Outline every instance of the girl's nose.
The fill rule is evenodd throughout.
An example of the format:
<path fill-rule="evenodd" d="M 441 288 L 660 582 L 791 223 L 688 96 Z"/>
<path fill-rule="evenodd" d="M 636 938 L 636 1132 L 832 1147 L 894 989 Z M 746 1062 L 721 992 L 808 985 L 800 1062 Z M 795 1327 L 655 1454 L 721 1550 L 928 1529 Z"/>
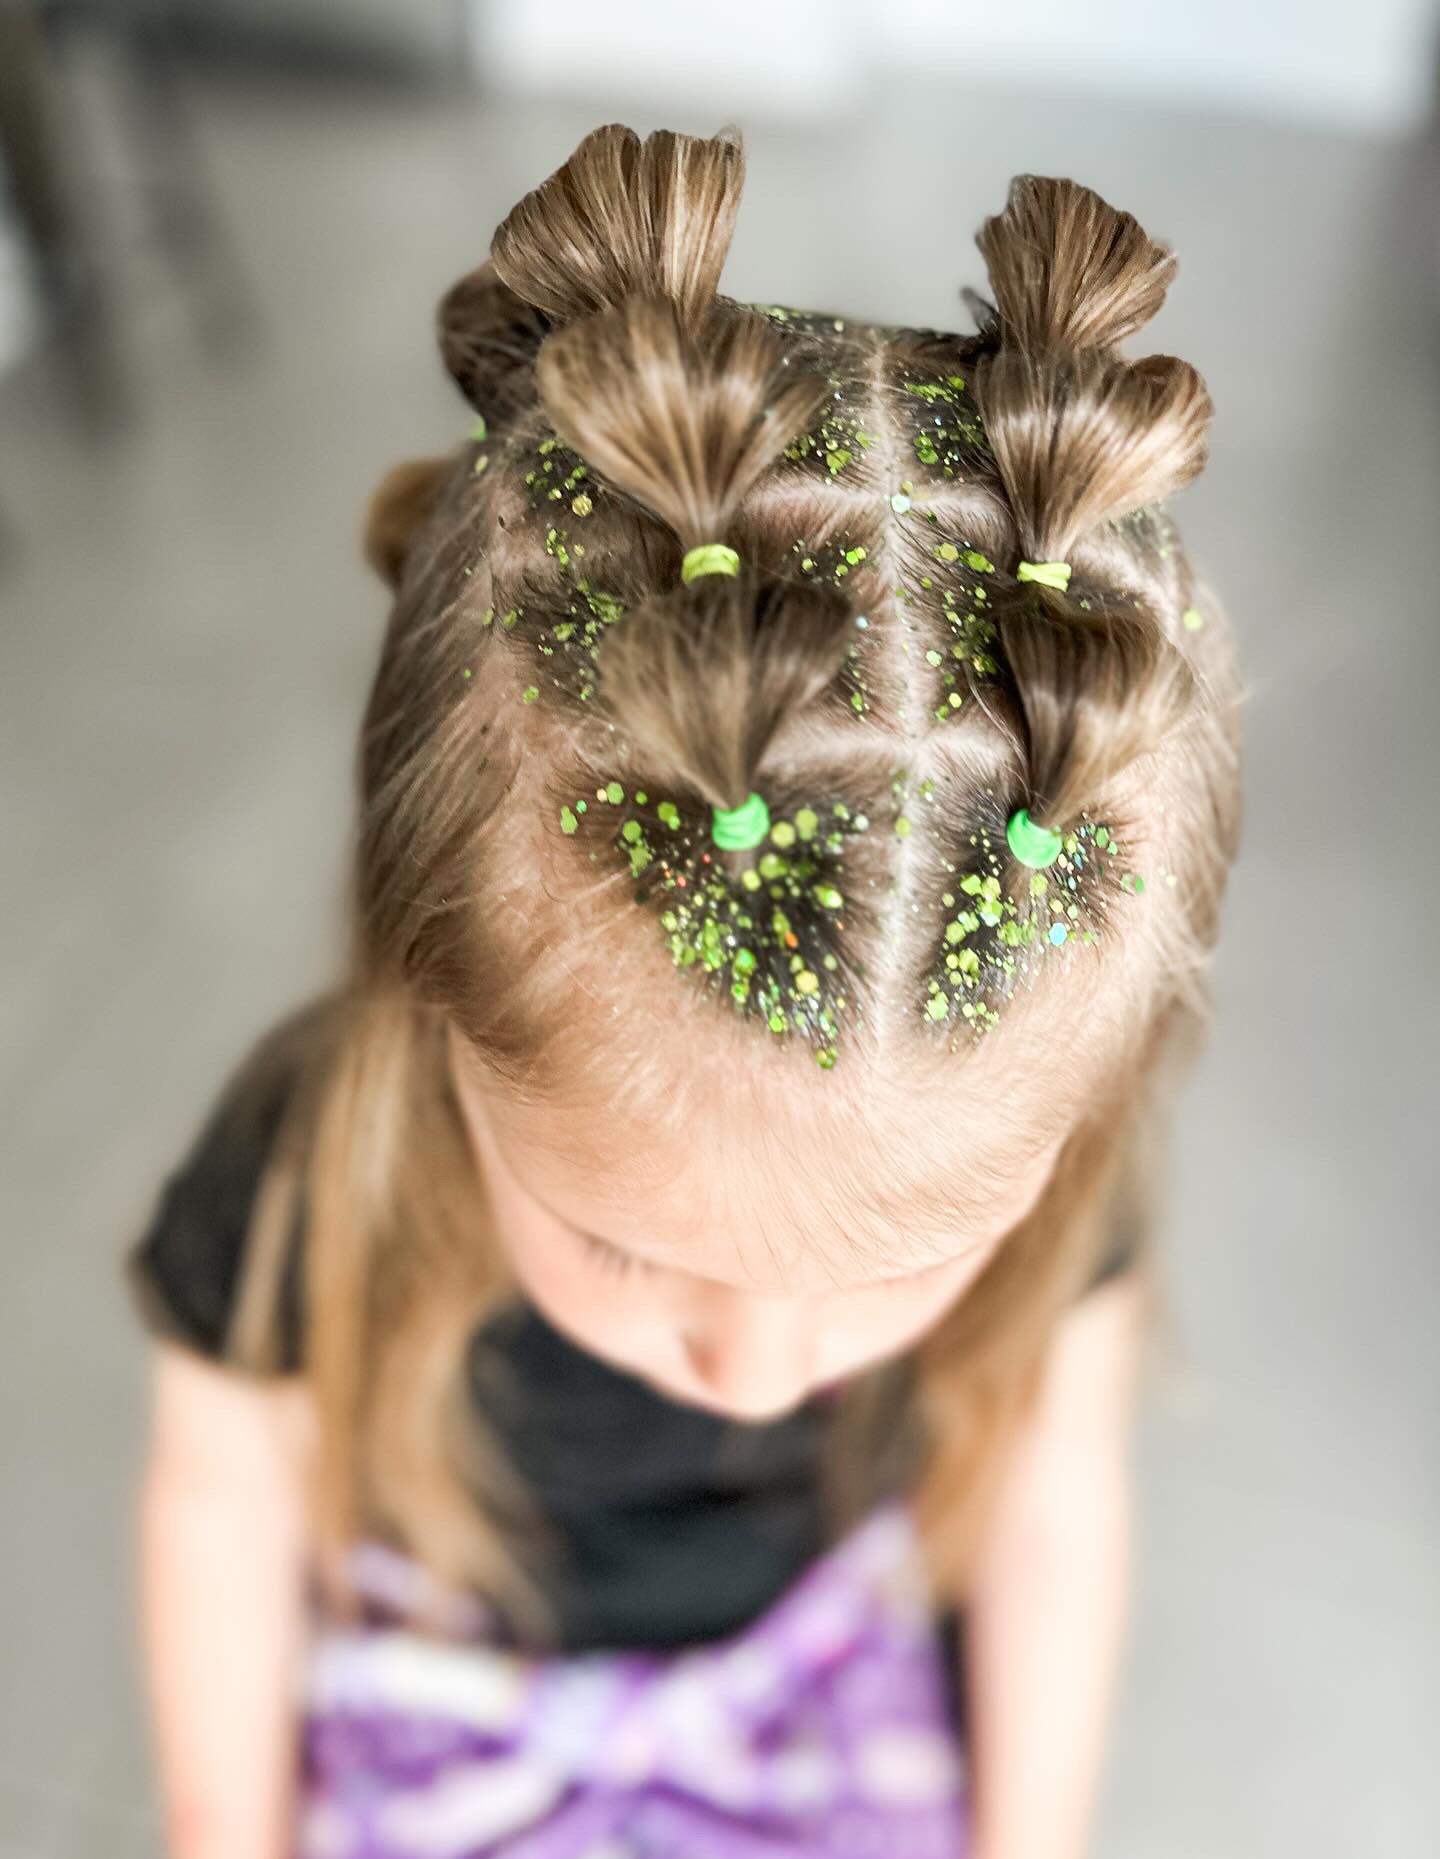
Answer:
<path fill-rule="evenodd" d="M 736 1419 L 761 1420 L 777 1417 L 803 1399 L 813 1382 L 816 1359 L 815 1310 L 813 1301 L 796 1298 L 761 1297 L 727 1289 L 709 1291 L 702 1304 L 693 1311 L 684 1336 L 688 1361 L 707 1394 Z"/>

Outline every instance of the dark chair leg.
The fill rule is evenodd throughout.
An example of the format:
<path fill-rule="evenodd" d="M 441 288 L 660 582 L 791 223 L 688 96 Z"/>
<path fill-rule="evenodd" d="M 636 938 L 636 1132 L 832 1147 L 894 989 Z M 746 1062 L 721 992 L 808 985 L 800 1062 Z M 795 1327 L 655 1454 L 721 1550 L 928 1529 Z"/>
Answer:
<path fill-rule="evenodd" d="M 15 216 L 26 244 L 44 320 L 43 332 L 59 362 L 61 382 L 77 419 L 92 431 L 113 428 L 129 410 L 129 396 L 120 359 L 115 316 L 93 223 L 78 205 L 65 156 L 54 89 L 54 39 L 36 9 L 7 7 L 0 11 L 0 146 L 9 175 Z"/>
<path fill-rule="evenodd" d="M 157 244 L 189 298 L 201 338 L 218 349 L 250 344 L 260 331 L 262 320 L 208 170 L 177 74 L 174 48 L 162 27 L 131 32 L 125 44 L 130 130 L 142 175 L 150 224 Z"/>

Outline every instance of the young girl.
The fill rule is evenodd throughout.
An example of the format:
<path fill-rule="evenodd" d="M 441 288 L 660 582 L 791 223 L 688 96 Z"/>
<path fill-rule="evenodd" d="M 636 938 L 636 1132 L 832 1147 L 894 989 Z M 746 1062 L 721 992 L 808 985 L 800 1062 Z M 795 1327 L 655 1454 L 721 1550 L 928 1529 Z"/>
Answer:
<path fill-rule="evenodd" d="M 514 209 L 438 315 L 444 361 L 479 417 L 459 454 L 395 470 L 372 502 L 367 549 L 396 598 L 362 733 L 351 956 L 342 983 L 268 1033 L 228 1085 L 129 1260 L 156 1341 L 153 1445 L 143 1504 L 145 1619 L 170 1849 L 182 1858 L 818 1859 L 822 1855 L 1070 1859 L 1084 1848 L 1124 1607 L 1125 1420 L 1143 1298 L 1140 1254 L 1161 1102 L 1205 1020 L 1205 968 L 1237 832 L 1236 682 L 1225 624 L 1160 505 L 1203 466 L 1210 400 L 1186 362 L 1119 351 L 1160 307 L 1175 261 L 1130 218 L 1074 182 L 1022 175 L 979 235 L 995 302 L 967 293 L 977 335 L 873 325 L 718 294 L 742 183 L 742 145 L 606 126 Z"/>

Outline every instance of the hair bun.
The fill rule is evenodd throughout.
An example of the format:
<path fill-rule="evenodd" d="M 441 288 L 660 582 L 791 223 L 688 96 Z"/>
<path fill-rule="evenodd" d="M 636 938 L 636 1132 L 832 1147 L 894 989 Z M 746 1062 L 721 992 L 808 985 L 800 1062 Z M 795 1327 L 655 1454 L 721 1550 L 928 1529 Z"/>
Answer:
<path fill-rule="evenodd" d="M 542 312 L 518 296 L 501 278 L 489 260 L 457 281 L 441 299 L 436 312 L 437 332 L 444 364 L 468 403 L 494 423 L 503 424 L 533 399 L 533 367 L 537 352 L 552 324 Z"/>

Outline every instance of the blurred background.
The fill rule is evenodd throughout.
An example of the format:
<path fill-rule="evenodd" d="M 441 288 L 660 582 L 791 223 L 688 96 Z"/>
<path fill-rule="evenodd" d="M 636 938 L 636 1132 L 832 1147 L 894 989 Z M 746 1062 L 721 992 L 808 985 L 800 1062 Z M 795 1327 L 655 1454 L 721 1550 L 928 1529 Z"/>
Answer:
<path fill-rule="evenodd" d="M 1430 1236 L 1439 898 L 1425 833 L 1440 787 L 1434 692 L 1440 669 L 1440 183 L 1433 0 L 1218 0 L 1185 10 L 1128 0 L 1017 0 L 990 10 L 925 0 L 732 0 L 710 9 L 628 0 L 205 0 L 0 4 L 0 747 L 6 872 L 0 995 L 5 1205 L 0 1400 L 0 1859 L 154 1859 L 159 1851 L 133 1645 L 130 1524 L 143 1422 L 142 1342 L 119 1285 L 118 1260 L 227 1070 L 259 1028 L 330 974 L 347 837 L 350 753 L 385 608 L 357 556 L 362 500 L 391 461 L 458 444 L 472 422 L 441 373 L 430 323 L 441 290 L 483 256 L 496 221 L 601 121 L 747 134 L 749 184 L 724 288 L 738 297 L 963 329 L 958 287 L 985 282 L 971 236 L 1021 169 L 1076 176 L 1177 249 L 1181 274 L 1149 344 L 1195 361 L 1218 403 L 1211 467 L 1175 514 L 1233 611 L 1248 661 L 1249 817 L 1217 973 L 1218 1026 L 1178 1121 L 1167 1249 L 1173 1367 L 1154 1381 L 1141 1434 L 1141 1557 L 1137 1608 L 1096 1852 L 1104 1859 L 1431 1859 L 1440 1849 L 1440 1513 L 1437 1255 Z"/>

